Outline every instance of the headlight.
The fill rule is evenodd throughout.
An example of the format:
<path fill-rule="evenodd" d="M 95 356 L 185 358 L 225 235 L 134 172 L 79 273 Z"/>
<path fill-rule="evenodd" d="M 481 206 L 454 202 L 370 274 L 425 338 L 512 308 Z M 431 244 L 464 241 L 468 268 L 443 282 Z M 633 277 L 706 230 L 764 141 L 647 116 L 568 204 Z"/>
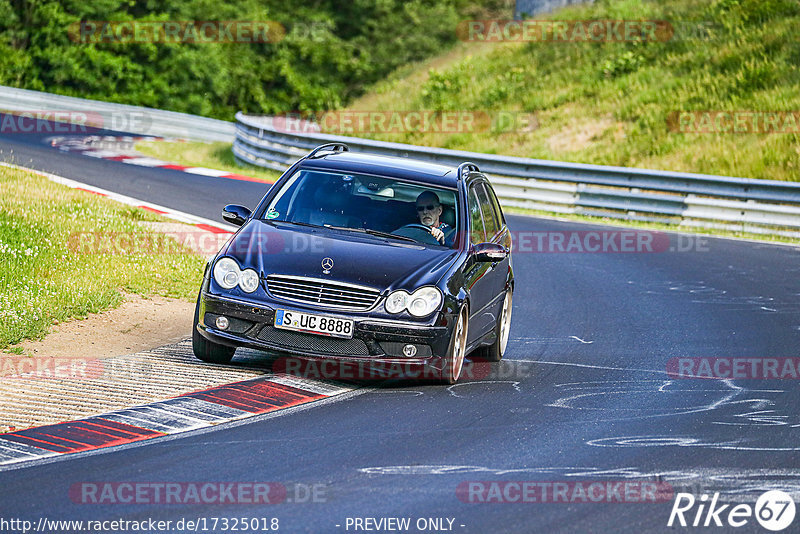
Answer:
<path fill-rule="evenodd" d="M 215 265 L 213 271 L 214 278 L 219 285 L 225 289 L 232 289 L 238 284 L 241 289 L 248 293 L 254 292 L 258 287 L 259 281 L 259 277 L 255 270 L 249 269 L 241 271 L 236 261 L 228 257 L 223 257 Z"/>
<path fill-rule="evenodd" d="M 240 270 L 238 265 L 235 260 L 225 257 L 218 261 L 214 267 L 213 272 L 214 278 L 219 285 L 225 289 L 231 289 L 235 287 L 239 281 L 240 275 Z"/>
<path fill-rule="evenodd" d="M 409 296 L 407 292 L 400 290 L 392 293 L 388 296 L 385 305 L 387 312 L 395 314 L 397 313 L 401 313 L 406 307 Z"/>
<path fill-rule="evenodd" d="M 259 283 L 259 278 L 257 273 L 252 269 L 245 269 L 241 274 L 239 281 L 239 285 L 244 292 L 250 293 L 254 292 L 257 288 Z"/>
<path fill-rule="evenodd" d="M 438 309 L 442 301 L 442 294 L 436 287 L 423 287 L 410 294 L 402 290 L 395 291 L 388 296 L 385 305 L 387 312 L 392 313 L 399 313 L 406 309 L 415 317 L 423 317 L 429 315 Z"/>
<path fill-rule="evenodd" d="M 415 291 L 410 297 L 410 303 L 406 306 L 411 314 L 418 317 L 422 317 L 430 314 L 438 309 L 442 301 L 442 296 L 440 291 L 434 287 L 424 287 Z"/>

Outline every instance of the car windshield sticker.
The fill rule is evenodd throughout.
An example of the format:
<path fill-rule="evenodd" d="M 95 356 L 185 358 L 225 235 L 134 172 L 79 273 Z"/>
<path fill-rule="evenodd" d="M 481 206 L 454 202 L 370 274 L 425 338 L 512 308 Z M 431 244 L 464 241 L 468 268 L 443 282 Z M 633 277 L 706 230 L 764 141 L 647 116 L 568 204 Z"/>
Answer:
<path fill-rule="evenodd" d="M 269 219 L 274 219 L 278 217 L 280 215 L 278 211 L 277 211 L 272 208 L 271 208 L 266 212 L 266 217 Z"/>

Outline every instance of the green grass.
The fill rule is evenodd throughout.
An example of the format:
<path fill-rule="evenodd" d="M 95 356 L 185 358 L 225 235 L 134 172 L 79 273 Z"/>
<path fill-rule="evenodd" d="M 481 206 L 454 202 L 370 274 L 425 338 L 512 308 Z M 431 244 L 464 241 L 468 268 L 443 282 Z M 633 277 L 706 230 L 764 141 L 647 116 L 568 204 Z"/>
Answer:
<path fill-rule="evenodd" d="M 207 143 L 203 142 L 180 142 L 152 141 L 150 142 L 139 142 L 135 145 L 136 150 L 147 156 L 182 165 L 205 167 L 220 170 L 224 170 L 274 183 L 280 175 L 278 172 L 254 166 L 240 166 L 235 160 L 230 143 L 220 142 Z"/>
<path fill-rule="evenodd" d="M 787 112 L 800 110 L 800 3 L 793 0 L 600 0 L 593 4 L 569 8 L 549 16 L 558 20 L 623 19 L 669 20 L 676 27 L 699 28 L 703 31 L 664 42 L 628 43 L 531 42 L 527 43 L 463 43 L 439 58 L 403 68 L 371 88 L 368 94 L 349 105 L 352 110 L 508 111 L 530 114 L 534 119 L 532 131 L 465 133 L 361 133 L 357 135 L 392 141 L 474 151 L 564 161 L 649 168 L 777 180 L 800 180 L 800 134 L 677 133 L 667 127 L 670 114 L 677 111 L 742 111 Z"/>
<path fill-rule="evenodd" d="M 140 209 L 122 205 L 95 195 L 56 184 L 32 172 L 0 167 L 0 350 L 26 339 L 37 339 L 43 336 L 53 322 L 82 317 L 118 306 L 123 301 L 123 293 L 135 293 L 145 297 L 159 295 L 191 300 L 195 298 L 202 278 L 204 258 L 180 249 L 175 242 L 170 253 L 101 254 L 81 252 L 75 238 L 85 232 L 129 232 L 142 239 L 156 235 L 141 225 L 140 221 L 158 221 L 163 219 Z"/>

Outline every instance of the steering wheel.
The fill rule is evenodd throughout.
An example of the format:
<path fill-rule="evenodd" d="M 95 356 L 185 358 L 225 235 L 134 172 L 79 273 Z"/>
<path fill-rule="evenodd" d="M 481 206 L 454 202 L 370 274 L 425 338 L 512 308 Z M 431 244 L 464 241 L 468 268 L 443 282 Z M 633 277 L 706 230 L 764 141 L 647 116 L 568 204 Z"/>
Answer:
<path fill-rule="evenodd" d="M 419 242 L 428 244 L 443 245 L 435 238 L 434 238 L 430 231 L 430 227 L 417 223 L 411 223 L 391 232 L 391 234 L 400 236 L 409 237 Z"/>

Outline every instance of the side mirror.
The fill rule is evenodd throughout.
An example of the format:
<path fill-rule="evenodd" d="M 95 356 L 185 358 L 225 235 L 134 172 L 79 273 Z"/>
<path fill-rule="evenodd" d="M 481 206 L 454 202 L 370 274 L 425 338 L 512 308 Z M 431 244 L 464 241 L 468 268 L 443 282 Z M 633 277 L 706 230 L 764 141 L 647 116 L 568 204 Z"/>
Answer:
<path fill-rule="evenodd" d="M 487 243 L 474 244 L 472 251 L 477 262 L 488 262 L 495 263 L 503 260 L 508 256 L 509 252 L 505 247 L 494 243 Z"/>
<path fill-rule="evenodd" d="M 237 226 L 242 226 L 251 215 L 251 211 L 246 207 L 238 205 L 226 205 L 222 211 L 222 218 L 226 221 Z"/>

